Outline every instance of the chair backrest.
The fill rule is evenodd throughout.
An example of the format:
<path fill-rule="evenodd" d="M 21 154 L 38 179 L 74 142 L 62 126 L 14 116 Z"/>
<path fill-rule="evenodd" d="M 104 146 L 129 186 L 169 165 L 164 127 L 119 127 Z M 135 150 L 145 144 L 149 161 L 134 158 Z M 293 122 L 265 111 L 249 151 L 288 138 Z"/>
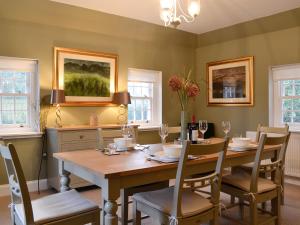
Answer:
<path fill-rule="evenodd" d="M 287 144 L 286 140 L 289 136 L 289 134 L 284 135 L 282 136 L 272 137 L 268 137 L 266 133 L 263 133 L 260 137 L 258 146 L 257 151 L 255 156 L 254 165 L 252 171 L 250 188 L 250 192 L 255 193 L 257 193 L 258 185 L 257 181 L 261 170 L 261 164 L 263 152 L 265 145 L 281 145 L 280 153 L 282 152 L 285 147 L 286 149 L 285 145 Z M 273 164 L 277 167 L 274 167 L 274 171 L 280 169 L 279 166 L 281 166 L 283 162 L 281 156 L 279 155 L 276 166 L 274 163 L 270 163 L 270 165 Z M 276 176 L 272 176 L 272 180 L 276 183 L 275 177 Z"/>
<path fill-rule="evenodd" d="M 262 126 L 260 123 L 257 128 L 256 139 L 256 140 L 258 143 L 262 133 L 268 134 L 268 136 L 274 136 L 283 135 L 287 135 L 289 131 L 289 127 L 286 123 L 284 127 L 274 127 Z"/>
<path fill-rule="evenodd" d="M 211 185 L 212 190 L 211 191 L 211 202 L 214 204 L 219 204 L 220 193 L 221 181 L 223 169 L 224 162 L 226 155 L 229 139 L 227 138 L 224 140 L 219 140 L 215 143 L 203 144 L 191 144 L 191 142 L 187 141 L 184 144 L 181 154 L 177 170 L 175 187 L 173 199 L 173 203 L 172 216 L 178 217 L 182 216 L 181 204 L 182 200 L 182 192 L 185 186 L 190 187 L 191 183 L 195 184 L 200 183 L 201 188 L 203 183 L 208 183 L 205 186 Z M 195 155 L 199 156 L 206 155 L 210 155 L 213 154 L 218 154 L 218 160 L 216 166 L 215 171 L 209 175 L 205 175 L 200 177 L 190 179 L 186 179 L 186 164 L 188 159 L 188 155 Z"/>
<path fill-rule="evenodd" d="M 8 144 L 8 146 L 0 146 L 1 154 L 4 160 L 8 178 L 12 203 L 12 208 L 16 204 L 21 204 L 23 205 L 25 224 L 33 224 L 34 218 L 33 220 L 33 215 L 31 202 L 29 193 L 24 174 L 15 148 L 12 144 Z"/>

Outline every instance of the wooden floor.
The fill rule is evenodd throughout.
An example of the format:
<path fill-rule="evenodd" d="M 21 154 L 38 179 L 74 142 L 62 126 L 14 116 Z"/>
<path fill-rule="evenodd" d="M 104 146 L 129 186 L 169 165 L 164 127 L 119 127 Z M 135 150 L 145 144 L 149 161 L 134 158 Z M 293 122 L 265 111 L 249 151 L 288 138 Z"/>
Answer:
<path fill-rule="evenodd" d="M 286 185 L 285 188 L 285 204 L 282 208 L 282 225 L 300 225 L 300 187 L 292 185 Z M 10 197 L 0 197 L 0 225 L 10 225 L 10 218 L 8 205 L 10 202 Z M 239 224 L 230 219 L 227 219 L 227 217 L 238 218 L 238 212 L 236 208 L 231 209 L 223 210 L 222 214 L 224 215 L 221 219 L 221 225 L 234 225 Z M 97 189 L 93 189 L 91 190 L 80 190 L 80 193 L 87 198 L 95 202 L 100 205 L 101 199 L 101 190 Z M 55 191 L 49 190 L 47 191 L 43 191 L 40 195 L 36 193 L 31 194 L 32 200 L 47 195 L 51 194 Z M 151 225 L 156 223 L 150 219 L 148 219 L 143 221 L 143 225 Z M 228 196 L 222 195 L 222 203 L 227 204 L 229 199 Z M 247 207 L 244 214 L 247 216 Z M 266 215 L 261 215 L 261 220 Z"/>

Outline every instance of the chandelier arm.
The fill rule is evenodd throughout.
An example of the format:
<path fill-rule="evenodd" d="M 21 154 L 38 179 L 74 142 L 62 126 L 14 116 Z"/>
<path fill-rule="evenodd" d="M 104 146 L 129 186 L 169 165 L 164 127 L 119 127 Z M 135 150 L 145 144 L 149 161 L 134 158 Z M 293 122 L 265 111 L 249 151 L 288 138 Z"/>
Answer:
<path fill-rule="evenodd" d="M 185 12 L 183 9 L 181 4 L 182 4 L 181 0 L 178 0 L 178 5 L 180 10 L 182 14 L 182 15 L 188 19 L 192 18 L 191 19 L 193 18 L 194 20 L 194 17 L 186 13 Z"/>
<path fill-rule="evenodd" d="M 188 18 L 183 15 L 178 16 L 179 19 L 183 19 L 186 23 L 190 23 L 194 21 L 194 18 Z"/>

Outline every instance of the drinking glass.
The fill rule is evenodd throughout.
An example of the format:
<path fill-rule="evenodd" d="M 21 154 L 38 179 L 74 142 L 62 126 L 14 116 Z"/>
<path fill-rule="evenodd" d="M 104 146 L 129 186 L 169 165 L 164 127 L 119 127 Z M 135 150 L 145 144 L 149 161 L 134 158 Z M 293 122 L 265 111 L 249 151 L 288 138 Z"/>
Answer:
<path fill-rule="evenodd" d="M 159 134 L 161 138 L 162 142 L 162 144 L 165 144 L 165 140 L 168 135 L 168 125 L 166 124 L 162 124 L 159 128 Z"/>
<path fill-rule="evenodd" d="M 203 139 L 204 139 L 204 135 L 208 128 L 208 125 L 207 120 L 199 120 L 199 130 L 202 134 Z"/>
<path fill-rule="evenodd" d="M 123 125 L 122 128 L 122 135 L 124 138 L 128 138 L 133 137 L 133 132 L 134 134 L 133 129 L 131 126 L 127 125 Z"/>
<path fill-rule="evenodd" d="M 225 137 L 227 137 L 229 132 L 230 132 L 231 128 L 231 126 L 230 121 L 222 121 L 222 126 L 224 134 L 225 132 Z"/>

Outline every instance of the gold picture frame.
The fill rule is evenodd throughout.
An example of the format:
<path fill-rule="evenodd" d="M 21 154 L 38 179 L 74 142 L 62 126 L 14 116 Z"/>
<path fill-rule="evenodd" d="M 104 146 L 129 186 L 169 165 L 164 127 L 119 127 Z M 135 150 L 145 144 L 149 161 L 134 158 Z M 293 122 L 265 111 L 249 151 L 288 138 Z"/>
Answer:
<path fill-rule="evenodd" d="M 254 91 L 253 82 L 254 73 L 253 68 L 254 58 L 255 57 L 251 56 L 235 59 L 225 60 L 214 62 L 207 63 L 207 106 L 254 106 L 254 100 L 253 95 Z"/>
<path fill-rule="evenodd" d="M 53 89 L 65 89 L 66 102 L 60 105 L 67 106 L 105 106 L 112 105 L 112 99 L 113 95 L 118 89 L 118 55 L 114 54 L 88 51 L 76 49 L 58 47 L 54 47 L 54 66 Z"/>

